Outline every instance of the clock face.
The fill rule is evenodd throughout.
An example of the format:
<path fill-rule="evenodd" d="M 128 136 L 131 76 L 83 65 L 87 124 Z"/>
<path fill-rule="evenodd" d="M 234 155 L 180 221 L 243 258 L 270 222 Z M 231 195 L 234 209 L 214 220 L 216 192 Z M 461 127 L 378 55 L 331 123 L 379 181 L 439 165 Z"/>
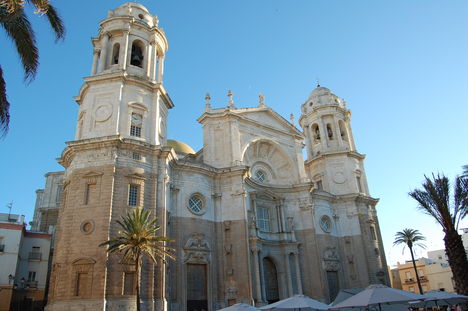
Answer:
<path fill-rule="evenodd" d="M 132 113 L 132 124 L 135 125 L 141 125 L 142 123 L 142 116 L 138 114 Z"/>

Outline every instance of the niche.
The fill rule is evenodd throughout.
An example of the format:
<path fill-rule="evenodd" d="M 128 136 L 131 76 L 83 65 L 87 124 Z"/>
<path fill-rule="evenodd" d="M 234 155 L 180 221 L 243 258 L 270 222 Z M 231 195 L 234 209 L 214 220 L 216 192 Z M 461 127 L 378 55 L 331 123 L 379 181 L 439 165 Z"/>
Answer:
<path fill-rule="evenodd" d="M 136 66 L 142 68 L 143 66 L 143 43 L 140 41 L 134 41 L 132 45 L 130 63 L 131 65 Z"/>

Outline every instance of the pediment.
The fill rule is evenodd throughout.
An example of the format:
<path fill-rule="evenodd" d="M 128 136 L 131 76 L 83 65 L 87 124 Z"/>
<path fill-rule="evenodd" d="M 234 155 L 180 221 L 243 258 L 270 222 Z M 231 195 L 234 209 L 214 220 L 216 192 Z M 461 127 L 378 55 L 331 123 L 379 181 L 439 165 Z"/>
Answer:
<path fill-rule="evenodd" d="M 241 117 L 252 121 L 260 125 L 275 129 L 280 131 L 285 132 L 291 135 L 303 137 L 302 132 L 297 129 L 294 125 L 289 122 L 280 115 L 270 108 L 269 108 L 259 110 L 257 109 L 250 109 L 237 113 Z"/>

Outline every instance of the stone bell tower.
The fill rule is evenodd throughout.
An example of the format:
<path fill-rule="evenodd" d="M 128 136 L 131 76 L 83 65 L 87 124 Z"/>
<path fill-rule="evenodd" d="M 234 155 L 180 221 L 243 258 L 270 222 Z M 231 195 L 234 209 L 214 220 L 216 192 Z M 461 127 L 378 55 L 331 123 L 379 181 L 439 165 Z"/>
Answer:
<path fill-rule="evenodd" d="M 115 135 L 135 138 L 148 143 L 156 145 L 164 144 L 166 140 L 166 124 L 168 109 L 173 106 L 162 85 L 164 66 L 164 58 L 168 47 L 168 43 L 164 33 L 158 26 L 158 20 L 156 16 L 151 16 L 145 7 L 135 2 L 129 2 L 114 10 L 110 10 L 106 19 L 101 22 L 98 36 L 92 39 L 94 54 L 91 76 L 87 77 L 79 95 L 75 98 L 79 105 L 79 114 L 75 138 L 76 140 Z"/>
<path fill-rule="evenodd" d="M 335 205 L 330 211 L 333 215 L 333 221 L 341 228 L 347 228 L 347 230 L 337 230 L 335 245 L 336 249 L 341 249 L 340 257 L 347 260 L 342 263 L 343 272 L 349 276 L 347 287 L 363 287 L 373 283 L 389 284 L 389 279 L 380 228 L 375 207 L 379 200 L 370 196 L 364 167 L 365 156 L 357 152 L 350 123 L 351 113 L 347 108 L 345 101 L 341 100 L 327 88 L 318 86 L 302 106 L 302 114 L 299 121 L 306 137 L 307 152 L 308 158 L 305 164 L 306 170 L 310 178 L 314 183 L 315 189 L 312 194 L 312 200 L 317 207 L 323 206 L 322 198 L 333 198 Z M 361 265 L 354 265 L 358 261 Z"/>
<path fill-rule="evenodd" d="M 360 193 L 369 195 L 363 164 L 365 156 L 357 153 L 350 122 L 351 113 L 347 108 L 345 102 L 341 100 L 327 88 L 318 86 L 311 94 L 308 99 L 302 106 L 302 114 L 299 121 L 306 137 L 307 155 L 308 159 L 306 166 L 311 180 L 315 182 L 316 188 L 335 194 Z"/>
<path fill-rule="evenodd" d="M 164 66 L 164 58 L 168 45 L 164 32 L 158 26 L 158 18 L 150 14 L 145 7 L 135 2 L 130 2 L 108 12 L 108 17 L 101 22 L 98 34 L 92 41 L 94 54 L 91 76 L 84 78 L 84 83 L 75 99 L 78 104 L 78 116 L 75 140 L 68 143 L 58 162 L 65 167 L 62 198 L 59 213 L 47 310 L 132 310 L 135 300 L 135 288 L 136 280 L 134 266 L 125 263 L 119 255 L 110 255 L 99 244 L 115 237 L 119 229 L 116 221 L 133 208 L 147 208 L 159 218 L 161 229 L 160 234 L 166 235 L 168 168 L 172 154 L 166 145 L 166 122 L 169 110 L 173 104 L 162 84 Z M 143 267 L 141 281 L 141 297 L 145 310 L 166 310 L 166 268 L 160 263 L 154 265 L 146 263 Z"/>

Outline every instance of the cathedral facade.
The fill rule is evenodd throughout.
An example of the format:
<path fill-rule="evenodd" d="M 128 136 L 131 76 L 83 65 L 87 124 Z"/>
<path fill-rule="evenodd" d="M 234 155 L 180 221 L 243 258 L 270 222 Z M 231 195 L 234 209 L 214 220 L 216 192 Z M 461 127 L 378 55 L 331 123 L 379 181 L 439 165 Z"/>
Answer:
<path fill-rule="evenodd" d="M 369 194 L 364 166 L 364 155 L 357 152 L 350 124 L 351 113 L 344 102 L 325 87 L 316 87 L 302 106 L 299 129 L 266 105 L 262 96 L 253 108 L 236 108 L 231 99 L 225 108 L 212 108 L 207 95 L 205 110 L 198 119 L 203 129 L 203 148 L 197 152 L 182 142 L 167 139 L 167 116 L 174 105 L 163 85 L 164 57 L 167 50 L 167 38 L 158 25 L 158 19 L 138 3 L 129 2 L 114 10 L 101 22 L 98 36 L 92 39 L 94 55 L 92 71 L 75 98 L 79 106 L 75 140 L 68 143 L 59 160 L 66 171 L 48 175 L 59 181 L 53 201 L 61 201 L 49 214 L 36 212 L 33 224 L 38 228 L 53 226 L 56 219 L 55 243 L 47 310 L 132 310 L 135 299 L 134 286 L 136 281 L 133 266 L 123 263 L 119 255 L 110 255 L 99 244 L 115 236 L 119 229 L 116 221 L 133 208 L 149 209 L 158 217 L 162 235 L 173 238 L 177 259 L 166 265 L 144 262 L 141 279 L 143 310 L 215 310 L 239 302 L 262 305 L 297 294 L 304 294 L 324 302 L 332 300 L 340 289 L 362 287 L 375 283 L 389 284 L 386 261 L 375 206 L 378 201 Z M 307 160 L 302 156 L 305 144 Z M 38 192 L 38 198 L 50 192 Z M 49 222 L 41 225 L 41 216 Z"/>

